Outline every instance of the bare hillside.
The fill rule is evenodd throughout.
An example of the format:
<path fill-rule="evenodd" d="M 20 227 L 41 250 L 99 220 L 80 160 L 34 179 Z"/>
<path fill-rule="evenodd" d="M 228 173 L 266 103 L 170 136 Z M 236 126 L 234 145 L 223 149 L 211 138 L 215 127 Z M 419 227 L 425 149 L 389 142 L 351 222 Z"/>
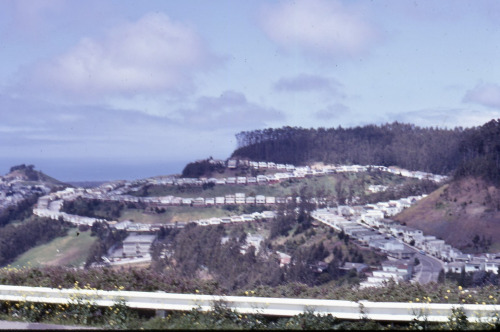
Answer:
<path fill-rule="evenodd" d="M 399 214 L 395 219 L 409 226 L 420 229 L 427 235 L 433 235 L 442 239 L 453 246 L 467 252 L 500 252 L 500 190 L 480 179 L 469 177 L 445 185 L 432 193 L 412 207 Z"/>

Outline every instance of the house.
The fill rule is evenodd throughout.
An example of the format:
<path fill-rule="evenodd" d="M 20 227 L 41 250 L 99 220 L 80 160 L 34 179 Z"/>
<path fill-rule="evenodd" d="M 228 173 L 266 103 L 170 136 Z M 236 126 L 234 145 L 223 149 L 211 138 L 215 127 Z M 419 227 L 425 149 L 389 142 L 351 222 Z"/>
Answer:
<path fill-rule="evenodd" d="M 257 204 L 265 204 L 266 202 L 266 197 L 262 195 L 258 195 L 255 197 L 256 203 Z"/>
<path fill-rule="evenodd" d="M 276 251 L 278 252 L 276 252 L 279 258 L 280 263 L 280 267 L 283 267 L 289 265 L 291 262 L 291 256 L 282 252 Z"/>
<path fill-rule="evenodd" d="M 236 177 L 228 177 L 226 180 L 226 184 L 236 184 Z"/>
<path fill-rule="evenodd" d="M 245 177 L 237 177 L 237 184 L 247 184 L 247 178 Z"/>
<path fill-rule="evenodd" d="M 127 257 L 135 257 L 144 255 L 149 253 L 152 245 L 156 238 L 156 235 L 138 235 L 134 233 L 126 238 L 123 242 L 123 255 Z"/>
<path fill-rule="evenodd" d="M 276 213 L 272 211 L 263 211 L 261 214 L 264 219 L 274 219 L 276 217 Z"/>
<path fill-rule="evenodd" d="M 355 269 L 358 274 L 361 273 L 365 272 L 369 270 L 369 266 L 363 263 L 357 263 L 349 262 L 345 262 L 343 266 L 340 267 L 341 270 L 348 271 Z"/>
<path fill-rule="evenodd" d="M 225 204 L 235 204 L 236 202 L 236 200 L 235 195 L 225 195 Z"/>
<path fill-rule="evenodd" d="M 215 198 L 206 198 L 205 201 L 205 205 L 207 206 L 211 206 L 215 205 Z"/>
<path fill-rule="evenodd" d="M 235 203 L 238 204 L 245 204 L 246 202 L 245 198 L 245 194 L 243 193 L 236 193 L 235 196 Z"/>
<path fill-rule="evenodd" d="M 255 177 L 247 177 L 247 184 L 256 184 L 257 182 L 257 178 Z"/>
<path fill-rule="evenodd" d="M 226 183 L 226 178 L 219 178 L 218 180 L 217 178 L 215 183 L 218 185 L 225 185 Z"/>
<path fill-rule="evenodd" d="M 237 160 L 233 159 L 229 159 L 227 163 L 227 168 L 233 169 L 237 168 Z"/>
<path fill-rule="evenodd" d="M 193 200 L 192 198 L 182 198 L 181 204 L 184 205 L 192 205 L 190 204 L 194 201 Z"/>
<path fill-rule="evenodd" d="M 256 198 L 251 196 L 248 197 L 247 196 L 245 200 L 246 204 L 255 204 L 256 202 Z"/>
<path fill-rule="evenodd" d="M 244 222 L 250 222 L 255 220 L 255 219 L 254 215 L 248 214 L 245 214 L 241 215 L 241 217 Z"/>
<path fill-rule="evenodd" d="M 465 268 L 465 263 L 463 262 L 451 262 L 449 263 L 445 263 L 444 266 L 444 272 L 447 273 L 461 273 Z"/>
<path fill-rule="evenodd" d="M 217 197 L 215 199 L 215 204 L 218 205 L 224 205 L 225 203 L 225 197 L 221 196 Z"/>
<path fill-rule="evenodd" d="M 231 218 L 230 216 L 231 222 L 236 223 L 240 223 L 244 221 L 242 217 L 240 216 L 232 216 Z"/>
<path fill-rule="evenodd" d="M 409 280 L 410 280 L 413 273 L 413 264 L 402 260 L 398 260 L 396 261 L 386 261 L 382 262 L 382 267 L 383 271 L 399 272 L 400 273 L 404 274 L 404 280 L 408 281 Z"/>
<path fill-rule="evenodd" d="M 217 225 L 222 223 L 222 222 L 221 218 L 218 218 L 214 217 L 212 218 L 211 218 L 208 220 L 210 225 Z"/>
<path fill-rule="evenodd" d="M 481 261 L 476 261 L 475 260 L 465 263 L 465 265 L 464 269 L 466 273 L 471 273 L 479 271 L 484 271 L 486 266 L 486 263 Z"/>
<path fill-rule="evenodd" d="M 500 261 L 499 259 L 495 259 L 493 260 L 489 260 L 486 262 L 485 269 L 486 272 L 491 272 L 495 274 L 498 274 L 498 272 L 500 265 Z"/>
<path fill-rule="evenodd" d="M 270 196 L 266 196 L 268 197 L 265 197 L 265 204 L 275 204 L 276 202 L 275 197 Z"/>
<path fill-rule="evenodd" d="M 202 197 L 197 197 L 199 198 L 195 198 L 192 202 L 193 206 L 205 206 L 205 199 Z"/>
<path fill-rule="evenodd" d="M 279 182 L 279 178 L 277 177 L 275 176 L 277 175 L 269 175 L 267 176 L 268 180 L 268 183 L 277 183 Z"/>
<path fill-rule="evenodd" d="M 268 180 L 267 176 L 261 175 L 259 175 L 255 178 L 257 178 L 257 183 L 260 184 L 267 183 L 268 181 Z"/>
<path fill-rule="evenodd" d="M 162 204 L 169 205 L 171 204 L 174 197 L 172 196 L 163 196 L 165 197 L 160 197 L 160 203 Z"/>

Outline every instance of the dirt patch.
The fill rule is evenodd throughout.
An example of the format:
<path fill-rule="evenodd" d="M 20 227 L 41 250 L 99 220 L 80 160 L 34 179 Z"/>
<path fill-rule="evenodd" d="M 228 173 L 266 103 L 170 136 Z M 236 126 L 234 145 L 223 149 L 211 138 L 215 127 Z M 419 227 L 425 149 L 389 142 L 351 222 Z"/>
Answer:
<path fill-rule="evenodd" d="M 499 190 L 480 179 L 468 178 L 453 182 L 438 189 L 412 207 L 393 218 L 407 225 L 421 230 L 427 235 L 433 235 L 444 240 L 453 246 L 466 252 L 479 251 L 497 252 L 500 247 L 500 199 Z M 473 243 L 476 236 L 484 243 L 492 241 L 488 247 L 477 248 Z"/>

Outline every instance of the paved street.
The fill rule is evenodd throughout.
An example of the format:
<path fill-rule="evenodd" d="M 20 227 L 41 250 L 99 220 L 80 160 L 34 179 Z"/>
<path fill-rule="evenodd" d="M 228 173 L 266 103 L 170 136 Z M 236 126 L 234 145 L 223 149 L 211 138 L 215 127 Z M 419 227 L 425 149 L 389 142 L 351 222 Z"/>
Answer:
<path fill-rule="evenodd" d="M 415 267 L 416 271 L 415 272 L 415 280 L 421 284 L 425 284 L 431 282 L 437 282 L 439 274 L 442 268 L 441 262 L 435 258 L 427 255 L 423 255 L 417 252 L 416 258 L 420 261 L 419 265 Z"/>
<path fill-rule="evenodd" d="M 0 330 L 59 330 L 68 329 L 66 330 L 98 329 L 96 328 L 85 327 L 77 326 L 71 326 L 51 324 L 37 323 L 22 322 L 6 321 L 0 321 Z"/>

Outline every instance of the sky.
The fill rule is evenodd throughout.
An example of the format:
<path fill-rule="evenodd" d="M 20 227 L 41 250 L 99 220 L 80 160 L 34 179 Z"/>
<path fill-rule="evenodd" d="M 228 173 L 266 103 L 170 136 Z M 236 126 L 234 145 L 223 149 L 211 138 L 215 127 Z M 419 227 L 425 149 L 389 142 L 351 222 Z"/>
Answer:
<path fill-rule="evenodd" d="M 237 147 L 235 135 L 242 131 L 289 126 L 312 128 L 350 127 L 398 121 L 423 126 L 446 128 L 479 126 L 500 116 L 500 2 L 495 0 L 379 0 L 298 0 L 294 1 L 192 0 L 116 0 L 65 1 L 61 0 L 0 0 L 0 174 L 5 174 L 13 164 L 34 164 L 36 169 L 63 181 L 134 179 L 180 173 L 188 162 L 206 158 L 227 159 Z"/>

